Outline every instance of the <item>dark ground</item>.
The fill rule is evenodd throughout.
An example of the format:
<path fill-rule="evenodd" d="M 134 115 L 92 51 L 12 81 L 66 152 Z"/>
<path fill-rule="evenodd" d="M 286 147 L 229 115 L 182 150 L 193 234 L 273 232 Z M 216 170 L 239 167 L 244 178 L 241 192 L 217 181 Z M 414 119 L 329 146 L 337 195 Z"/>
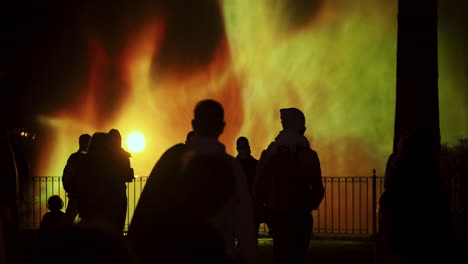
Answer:
<path fill-rule="evenodd" d="M 319 238 L 315 238 L 311 240 L 309 250 L 307 257 L 306 263 L 352 263 L 369 264 L 373 263 L 374 255 L 374 247 L 372 242 L 364 238 L 344 238 L 323 237 Z M 273 263 L 272 244 L 271 239 L 267 238 L 263 239 L 259 239 L 258 264 Z"/>
<path fill-rule="evenodd" d="M 374 247 L 372 242 L 367 238 L 319 237 L 314 237 L 311 241 L 306 263 L 325 263 L 329 264 L 338 263 L 352 263 L 369 264 L 373 263 L 374 255 Z M 262 264 L 273 263 L 272 241 L 271 238 L 266 237 L 258 239 L 259 246 L 258 251 L 258 264 Z M 36 246 L 34 240 L 37 235 L 37 230 L 25 230 L 23 233 L 23 243 L 25 246 L 23 250 L 24 257 L 26 258 L 31 248 Z"/>

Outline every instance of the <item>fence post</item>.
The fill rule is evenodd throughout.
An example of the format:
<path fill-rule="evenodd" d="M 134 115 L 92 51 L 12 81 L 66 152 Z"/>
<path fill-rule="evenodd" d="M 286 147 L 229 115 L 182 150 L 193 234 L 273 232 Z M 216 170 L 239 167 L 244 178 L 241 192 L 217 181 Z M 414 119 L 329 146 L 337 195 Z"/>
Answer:
<path fill-rule="evenodd" d="M 376 171 L 377 170 L 373 169 L 372 184 L 372 220 L 373 224 L 372 231 L 372 236 L 376 236 L 377 230 L 377 202 L 376 183 Z"/>

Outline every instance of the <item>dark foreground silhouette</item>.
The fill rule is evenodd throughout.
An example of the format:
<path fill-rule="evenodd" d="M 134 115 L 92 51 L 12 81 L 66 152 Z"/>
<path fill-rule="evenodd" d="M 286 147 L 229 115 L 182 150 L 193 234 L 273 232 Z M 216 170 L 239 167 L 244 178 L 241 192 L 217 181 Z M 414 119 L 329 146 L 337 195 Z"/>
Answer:
<path fill-rule="evenodd" d="M 226 153 L 224 145 L 217 141 L 224 128 L 224 110 L 218 102 L 211 100 L 205 100 L 198 103 L 194 111 L 194 119 L 192 123 L 194 135 L 188 135 L 186 144 L 178 144 L 167 150 L 156 164 L 141 195 L 129 229 L 128 236 L 139 261 L 143 263 L 255 263 L 256 238 L 250 194 L 245 176 L 239 163 L 231 156 Z M 182 245 L 190 245 L 182 255 L 178 253 Z"/>
<path fill-rule="evenodd" d="M 254 193 L 257 204 L 263 204 L 268 208 L 273 239 L 274 251 L 274 263 L 283 264 L 300 264 L 304 262 L 312 231 L 312 210 L 317 210 L 324 196 L 324 188 L 322 182 L 320 163 L 316 152 L 310 148 L 309 142 L 304 135 L 305 129 L 305 117 L 299 109 L 294 108 L 280 109 L 283 129 L 275 139 L 261 155 L 254 184 Z"/>
<path fill-rule="evenodd" d="M 79 138 L 79 147 L 78 151 L 70 155 L 65 166 L 62 178 L 63 185 L 64 189 L 67 193 L 68 199 L 68 204 L 66 209 L 66 213 L 72 223 L 78 214 L 78 197 L 76 187 L 77 189 L 77 183 L 80 172 L 83 170 L 86 163 L 86 155 L 91 137 L 89 134 L 82 134 Z"/>

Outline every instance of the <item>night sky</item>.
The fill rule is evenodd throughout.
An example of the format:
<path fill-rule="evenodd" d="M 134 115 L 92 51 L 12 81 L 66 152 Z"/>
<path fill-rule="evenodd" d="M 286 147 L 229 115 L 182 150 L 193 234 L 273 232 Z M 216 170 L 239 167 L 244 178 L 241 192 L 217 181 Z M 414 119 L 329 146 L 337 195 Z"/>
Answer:
<path fill-rule="evenodd" d="M 0 71 L 0 84 L 2 88 L 2 118 L 10 126 L 51 133 L 38 143 L 39 153 L 70 153 L 75 150 L 76 141 L 59 150 L 44 149 L 44 145 L 63 144 L 52 141 L 60 134 L 49 126 L 51 121 L 41 122 L 39 117 L 58 118 L 68 117 L 75 123 L 84 125 L 71 131 L 69 123 L 60 123 L 59 128 L 74 132 L 73 139 L 82 132 L 91 133 L 121 124 L 120 115 L 129 116 L 128 100 L 141 89 L 125 76 L 139 49 L 132 46 L 148 24 L 155 23 L 153 34 L 158 27 L 156 51 L 150 59 L 147 90 L 156 97 L 148 107 L 157 125 L 143 129 L 161 134 L 157 151 L 139 163 L 136 156 L 137 173 L 147 174 L 161 152 L 170 145 L 181 141 L 189 128 L 189 115 L 198 96 L 211 95 L 224 103 L 229 113 L 225 141 L 229 152 L 236 137 L 243 134 L 259 143 L 252 148 L 254 156 L 273 139 L 279 128 L 277 109 L 294 105 L 304 110 L 310 121 L 307 135 L 323 158 L 324 168 L 328 174 L 360 174 L 374 167 L 382 168 L 391 148 L 393 132 L 396 36 L 396 1 L 297 0 L 291 1 L 260 1 L 254 5 L 251 1 L 188 1 L 184 0 L 158 1 L 84 1 L 61 1 L 23 2 L 13 1 L 1 6 L 2 33 Z M 439 2 L 439 69 L 441 132 L 443 141 L 454 143 L 457 137 L 468 136 L 468 38 L 467 1 L 445 0 Z M 167 99 L 183 101 L 183 109 L 171 119 L 167 113 L 180 108 L 166 104 Z M 33 170 L 39 174 L 54 174 L 61 170 L 42 165 Z M 364 169 L 357 169 L 350 165 L 354 160 L 336 156 L 356 155 Z M 93 105 L 92 110 L 72 111 L 84 103 Z M 54 155 L 41 163 L 63 163 L 66 156 L 57 161 Z M 86 111 L 93 111 L 92 118 L 81 118 Z M 194 95 L 203 88 L 212 91 Z"/>

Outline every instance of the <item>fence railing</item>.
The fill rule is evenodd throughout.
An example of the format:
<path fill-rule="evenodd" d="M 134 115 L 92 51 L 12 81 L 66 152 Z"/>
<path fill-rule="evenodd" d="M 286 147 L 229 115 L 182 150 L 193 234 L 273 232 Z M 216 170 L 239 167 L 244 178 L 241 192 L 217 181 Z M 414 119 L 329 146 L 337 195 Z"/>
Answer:
<path fill-rule="evenodd" d="M 375 176 L 363 177 L 323 177 L 323 183 L 325 187 L 325 196 L 318 210 L 313 212 L 314 221 L 313 232 L 317 234 L 344 235 L 362 235 L 364 236 L 374 234 L 377 230 L 376 204 L 378 199 L 383 191 L 383 177 L 379 177 Z M 21 210 L 22 227 L 26 229 L 35 229 L 39 228 L 42 217 L 47 211 L 47 199 L 53 195 L 59 195 L 64 201 L 64 210 L 67 206 L 68 200 L 62 184 L 61 177 L 33 177 L 32 183 L 28 187 L 26 191 L 26 202 L 22 205 Z M 127 213 L 125 229 L 127 229 L 140 196 L 148 177 L 136 177 L 133 181 L 127 184 Z M 259 231 L 264 233 L 268 231 L 266 226 L 262 225 Z"/>

